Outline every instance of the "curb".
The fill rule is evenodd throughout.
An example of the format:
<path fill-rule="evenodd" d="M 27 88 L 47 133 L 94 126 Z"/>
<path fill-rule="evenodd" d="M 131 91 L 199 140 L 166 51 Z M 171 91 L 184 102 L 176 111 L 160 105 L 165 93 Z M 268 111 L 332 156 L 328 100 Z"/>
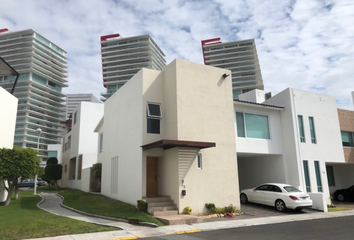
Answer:
<path fill-rule="evenodd" d="M 137 225 L 149 227 L 154 228 L 160 227 L 157 224 L 145 222 L 142 222 L 138 220 L 130 220 L 118 218 L 111 217 L 99 215 L 89 213 L 85 212 L 69 207 L 65 205 L 61 202 L 61 204 L 60 204 L 62 207 L 75 212 L 85 215 L 93 217 L 95 217 L 103 219 L 110 220 L 127 223 Z M 55 194 L 63 200 L 64 200 L 64 197 L 61 195 L 57 193 Z"/>

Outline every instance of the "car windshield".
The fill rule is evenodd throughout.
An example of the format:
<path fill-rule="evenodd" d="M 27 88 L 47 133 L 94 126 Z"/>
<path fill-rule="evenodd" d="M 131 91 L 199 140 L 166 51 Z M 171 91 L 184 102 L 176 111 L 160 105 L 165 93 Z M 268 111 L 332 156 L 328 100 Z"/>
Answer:
<path fill-rule="evenodd" d="M 302 192 L 300 190 L 293 186 L 287 186 L 283 187 L 287 192 Z"/>

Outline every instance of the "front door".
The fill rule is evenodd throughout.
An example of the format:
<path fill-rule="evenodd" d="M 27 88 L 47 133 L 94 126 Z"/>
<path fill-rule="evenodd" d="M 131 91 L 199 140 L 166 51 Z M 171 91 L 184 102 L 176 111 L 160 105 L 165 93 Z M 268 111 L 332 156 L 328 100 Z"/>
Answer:
<path fill-rule="evenodd" d="M 156 157 L 147 157 L 147 168 L 146 177 L 147 175 L 146 184 L 146 196 L 149 197 L 157 197 L 158 193 L 158 167 L 157 162 L 158 164 L 158 158 Z"/>

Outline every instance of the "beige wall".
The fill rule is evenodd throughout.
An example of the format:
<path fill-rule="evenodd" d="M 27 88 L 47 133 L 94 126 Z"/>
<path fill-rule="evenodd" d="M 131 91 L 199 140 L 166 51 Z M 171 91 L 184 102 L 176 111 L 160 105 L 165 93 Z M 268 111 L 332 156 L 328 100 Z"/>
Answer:
<path fill-rule="evenodd" d="M 342 109 L 338 109 L 338 114 L 340 126 L 341 131 L 345 131 L 354 132 L 354 111 L 351 111 Z M 345 162 L 350 163 L 354 163 L 354 148 L 352 147 L 343 147 Z"/>
<path fill-rule="evenodd" d="M 223 78 L 224 73 L 232 75 L 228 70 L 206 66 L 177 59 L 167 66 L 163 72 L 164 76 L 164 112 L 163 116 L 164 128 L 163 139 L 211 142 L 216 142 L 216 147 L 200 150 L 191 148 L 187 149 L 181 148 L 176 148 L 173 153 L 165 151 L 165 157 L 171 165 L 165 169 L 173 169 L 178 160 L 178 183 L 179 189 L 177 195 L 179 199 L 173 199 L 178 206 L 180 213 L 187 205 L 193 209 L 192 214 L 200 214 L 205 212 L 204 203 L 213 203 L 220 208 L 232 204 L 239 207 L 239 197 L 235 135 L 234 114 L 232 95 L 231 77 Z M 203 169 L 197 169 L 196 155 L 199 151 L 202 155 Z M 176 173 L 170 170 L 167 175 L 174 177 Z M 183 197 L 180 192 L 186 189 L 187 195 Z"/>

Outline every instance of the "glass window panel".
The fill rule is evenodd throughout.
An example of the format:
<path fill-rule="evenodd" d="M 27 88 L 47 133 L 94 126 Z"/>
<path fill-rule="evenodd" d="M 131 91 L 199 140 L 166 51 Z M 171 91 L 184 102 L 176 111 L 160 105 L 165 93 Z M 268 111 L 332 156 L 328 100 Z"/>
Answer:
<path fill-rule="evenodd" d="M 301 142 L 305 142 L 304 128 L 303 123 L 303 118 L 300 114 L 298 117 L 299 130 L 300 136 L 300 140 Z"/>
<path fill-rule="evenodd" d="M 322 187 L 320 171 L 319 165 L 319 161 L 315 161 L 314 164 L 315 164 L 316 178 L 317 182 L 318 192 L 322 192 Z"/>
<path fill-rule="evenodd" d="M 57 151 L 48 151 L 48 158 L 53 157 L 57 157 Z"/>
<path fill-rule="evenodd" d="M 201 154 L 197 154 L 197 168 L 200 169 L 202 168 L 202 158 Z"/>
<path fill-rule="evenodd" d="M 100 152 L 102 152 L 103 148 L 103 133 L 101 133 L 100 138 Z"/>
<path fill-rule="evenodd" d="M 315 130 L 314 121 L 313 117 L 309 117 L 310 130 L 311 136 L 311 142 L 315 144 L 316 144 L 316 139 Z"/>
<path fill-rule="evenodd" d="M 311 192 L 310 180 L 309 175 L 308 165 L 308 161 L 303 161 L 304 173 L 305 175 L 306 189 L 307 192 Z"/>
<path fill-rule="evenodd" d="M 342 141 L 343 146 L 352 147 L 354 146 L 353 139 L 353 133 L 349 132 L 342 131 L 341 133 Z"/>
<path fill-rule="evenodd" d="M 333 170 L 333 166 L 326 166 L 327 177 L 329 186 L 335 186 L 335 183 Z"/>
<path fill-rule="evenodd" d="M 147 111 L 148 109 L 148 116 L 151 117 L 161 117 L 161 112 L 160 105 L 158 104 L 154 104 L 148 103 L 147 107 L 148 105 Z"/>
<path fill-rule="evenodd" d="M 236 116 L 237 130 L 237 136 L 240 137 L 245 137 L 244 121 L 244 117 L 242 112 L 236 112 Z"/>
<path fill-rule="evenodd" d="M 245 113 L 245 118 L 246 136 L 250 138 L 270 139 L 268 116 L 260 115 Z"/>
<path fill-rule="evenodd" d="M 160 119 L 154 119 L 148 118 L 147 121 L 147 133 L 160 134 Z"/>

